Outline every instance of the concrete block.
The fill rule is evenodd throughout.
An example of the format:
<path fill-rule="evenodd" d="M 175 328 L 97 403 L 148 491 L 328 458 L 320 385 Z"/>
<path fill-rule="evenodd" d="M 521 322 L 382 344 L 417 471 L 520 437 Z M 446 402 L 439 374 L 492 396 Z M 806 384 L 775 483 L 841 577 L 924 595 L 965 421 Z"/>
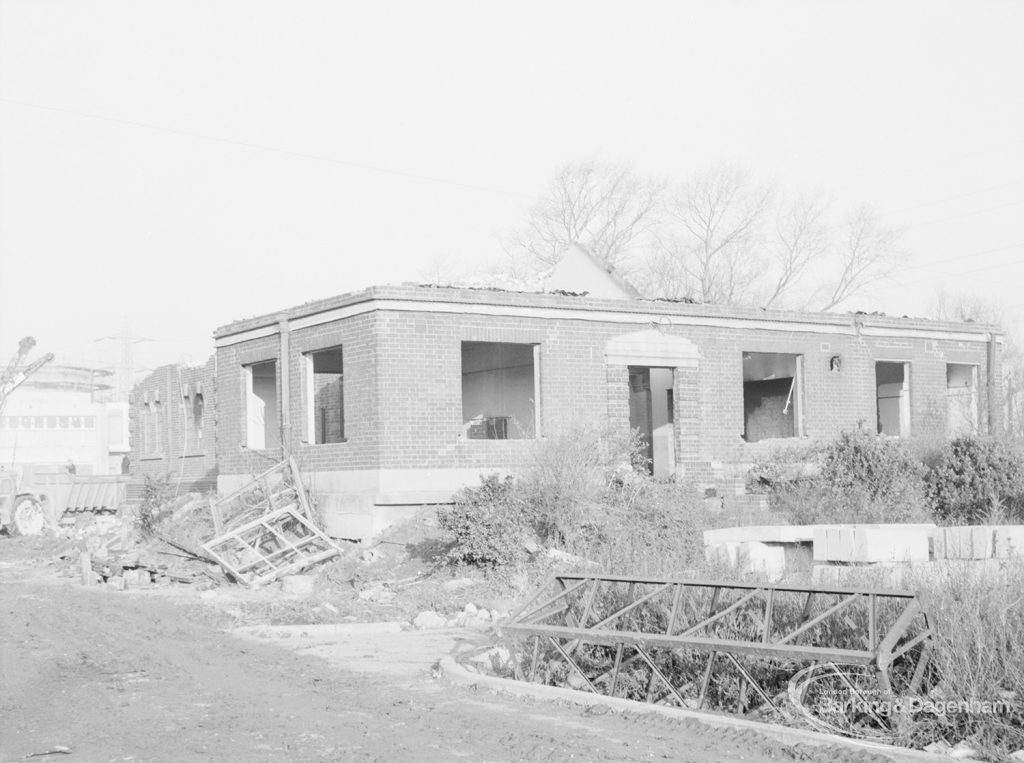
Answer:
<path fill-rule="evenodd" d="M 827 528 L 824 526 L 815 526 L 812 538 L 812 554 L 814 561 L 828 561 Z"/>
<path fill-rule="evenodd" d="M 944 528 L 937 528 L 931 537 L 931 552 L 930 557 L 934 560 L 941 560 L 946 558 L 946 544 Z"/>
<path fill-rule="evenodd" d="M 889 526 L 860 526 L 853 529 L 853 554 L 852 561 L 861 562 L 902 562 L 925 561 L 929 560 L 929 538 L 926 529 L 897 525 Z"/>
<path fill-rule="evenodd" d="M 724 542 L 745 542 L 749 541 L 779 543 L 796 543 L 813 541 L 815 525 L 769 525 L 767 526 L 751 526 L 724 528 L 704 531 L 703 535 L 705 544 Z"/>
<path fill-rule="evenodd" d="M 948 527 L 942 529 L 945 539 L 945 559 L 971 559 L 971 532 L 970 528 L 962 527 Z"/>
<path fill-rule="evenodd" d="M 785 550 L 782 544 L 769 544 L 753 541 L 741 544 L 739 555 L 739 566 L 744 571 L 756 572 L 775 577 L 784 575 L 785 569 Z"/>
<path fill-rule="evenodd" d="M 995 540 L 995 554 L 996 558 L 1024 557 L 1024 526 L 1000 526 L 994 528 Z"/>
<path fill-rule="evenodd" d="M 971 538 L 972 547 L 971 559 L 986 559 L 994 557 L 994 529 L 990 526 L 974 526 L 970 528 L 971 530 Z"/>
<path fill-rule="evenodd" d="M 853 531 L 852 527 L 844 527 L 840 526 L 827 529 L 827 559 L 831 561 L 848 562 L 853 561 L 854 549 L 854 544 Z"/>

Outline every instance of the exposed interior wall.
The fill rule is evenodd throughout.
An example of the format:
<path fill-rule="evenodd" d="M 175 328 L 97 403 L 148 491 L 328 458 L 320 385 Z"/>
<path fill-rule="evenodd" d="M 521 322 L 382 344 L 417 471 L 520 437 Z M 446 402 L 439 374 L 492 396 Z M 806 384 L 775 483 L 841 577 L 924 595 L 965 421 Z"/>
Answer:
<path fill-rule="evenodd" d="M 910 436 L 910 397 L 908 364 L 902 362 L 878 361 L 875 367 L 877 411 L 877 431 L 881 434 L 896 436 Z"/>
<path fill-rule="evenodd" d="M 246 444 L 251 449 L 260 449 L 279 446 L 279 420 L 277 386 L 277 361 L 268 361 L 247 366 L 246 426 Z"/>
<path fill-rule="evenodd" d="M 978 379 L 978 367 L 974 365 L 950 363 L 946 365 L 947 431 L 950 436 L 972 435 L 978 432 L 980 423 L 979 412 Z"/>
<path fill-rule="evenodd" d="M 743 352 L 743 381 L 744 441 L 755 442 L 768 439 L 797 437 L 800 433 L 800 386 L 799 381 L 800 367 L 799 356 L 794 354 Z"/>
<path fill-rule="evenodd" d="M 470 439 L 526 439 L 535 437 L 535 370 L 533 345 L 489 342 L 462 342 L 461 360 L 463 423 Z"/>
<path fill-rule="evenodd" d="M 312 388 L 306 399 L 312 402 L 312 406 L 308 413 L 310 417 L 308 430 L 314 432 L 314 444 L 340 443 L 345 441 L 344 390 L 344 372 L 343 353 L 341 347 L 328 350 L 307 354 L 307 369 Z"/>
<path fill-rule="evenodd" d="M 630 366 L 628 370 L 629 376 L 629 402 L 630 428 L 639 431 L 651 473 L 657 478 L 668 478 L 673 474 L 675 465 L 672 399 L 674 378 L 672 369 Z"/>
<path fill-rule="evenodd" d="M 629 398 L 629 421 L 630 429 L 638 432 L 642 444 L 644 457 L 648 459 L 649 464 L 653 462 L 653 420 L 650 369 L 645 367 L 632 367 L 628 368 Z"/>

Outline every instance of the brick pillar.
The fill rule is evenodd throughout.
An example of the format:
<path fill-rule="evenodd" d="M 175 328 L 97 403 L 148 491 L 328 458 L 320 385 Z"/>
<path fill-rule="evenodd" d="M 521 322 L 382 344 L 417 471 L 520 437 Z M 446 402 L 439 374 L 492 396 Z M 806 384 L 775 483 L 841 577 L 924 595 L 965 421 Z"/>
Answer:
<path fill-rule="evenodd" d="M 675 367 L 674 372 L 674 429 L 676 464 L 676 472 L 678 476 L 697 480 L 704 479 L 705 475 L 695 473 L 701 460 L 700 447 L 700 431 L 701 427 L 699 373 L 697 368 Z"/>
<path fill-rule="evenodd" d="M 610 431 L 628 433 L 630 429 L 629 400 L 629 386 L 628 367 L 624 365 L 607 365 L 606 369 L 607 379 L 607 400 L 608 424 Z"/>

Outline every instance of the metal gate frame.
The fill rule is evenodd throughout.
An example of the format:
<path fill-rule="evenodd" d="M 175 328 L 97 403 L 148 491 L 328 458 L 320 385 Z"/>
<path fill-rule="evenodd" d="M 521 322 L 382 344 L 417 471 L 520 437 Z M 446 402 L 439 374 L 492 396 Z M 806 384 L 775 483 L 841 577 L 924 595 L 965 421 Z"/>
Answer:
<path fill-rule="evenodd" d="M 556 574 L 499 627 L 499 635 L 512 647 L 533 641 L 527 674 L 520 668 L 527 660 L 515 661 L 516 679 L 534 681 L 542 640 L 551 645 L 589 691 L 614 697 L 621 669 L 640 660 L 652 671 L 645 701 L 664 702 L 674 698 L 681 706 L 704 709 L 713 672 L 722 665 L 731 666 L 741 675 L 744 697 L 749 686 L 771 711 L 779 713 L 778 692 L 774 697 L 745 669 L 738 658 L 744 656 L 798 663 L 863 665 L 873 669 L 881 694 L 893 697 L 892 668 L 899 661 L 910 677 L 909 691 L 919 690 L 928 662 L 932 629 L 928 614 L 914 591 L 884 589 L 777 585 L 712 580 L 576 574 Z M 695 688 L 696 680 L 677 687 L 658 667 L 651 653 L 656 650 L 690 650 L 709 655 L 695 703 L 682 695 Z M 867 623 L 867 633 L 857 634 L 865 648 L 851 649 L 809 642 L 816 626 L 828 623 L 850 626 L 855 609 Z M 670 597 L 671 607 L 664 632 L 636 630 L 624 622 L 625 616 L 659 597 Z M 596 676 L 588 676 L 573 656 L 581 644 L 615 647 L 614 667 Z M 715 635 L 715 627 L 733 613 L 744 614 L 759 624 L 755 638 L 729 639 Z M 594 606 L 602 587 L 626 585 L 625 604 L 599 619 Z M 786 625 L 779 621 L 776 604 L 782 595 L 802 595 L 805 599 L 799 623 Z M 814 616 L 811 611 L 825 596 L 839 599 Z M 879 605 L 896 614 L 886 629 L 879 615 Z M 658 697 L 654 691 L 656 679 L 667 690 Z M 709 606 L 702 613 L 694 605 L 708 598 Z M 860 690 L 848 682 L 848 689 L 857 697 Z M 626 649 L 635 653 L 624 660 Z M 912 660 L 913 667 L 902 664 Z"/>

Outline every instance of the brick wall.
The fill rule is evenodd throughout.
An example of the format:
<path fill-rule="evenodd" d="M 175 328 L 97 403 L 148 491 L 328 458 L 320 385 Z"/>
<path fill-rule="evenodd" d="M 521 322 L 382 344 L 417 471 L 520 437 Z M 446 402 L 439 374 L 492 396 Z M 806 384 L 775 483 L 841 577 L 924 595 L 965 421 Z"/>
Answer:
<path fill-rule="evenodd" d="M 217 467 L 217 405 L 216 358 L 212 356 L 205 365 L 189 367 L 170 365 L 158 368 L 133 388 L 129 407 L 131 446 L 130 473 L 132 477 L 130 493 L 137 496 L 146 477 L 157 479 L 168 477 L 180 492 L 204 492 L 216 489 Z"/>
<path fill-rule="evenodd" d="M 541 432 L 550 436 L 584 423 L 628 425 L 628 384 L 626 367 L 606 367 L 603 348 L 609 338 L 648 326 L 541 318 L 515 318 L 490 315 L 380 311 L 309 328 L 290 330 L 290 417 L 292 437 L 301 460 L 311 469 L 482 467 L 519 463 L 528 451 L 527 441 L 474 440 L 464 437 L 461 398 L 461 343 L 467 341 L 535 344 L 540 346 Z M 987 379 L 984 343 L 733 328 L 672 326 L 663 330 L 689 338 L 701 349 L 697 371 L 676 372 L 677 450 L 681 462 L 746 462 L 771 443 L 744 443 L 742 356 L 744 352 L 790 353 L 803 356 L 802 429 L 809 438 L 824 439 L 858 426 L 874 429 L 876 421 L 874 362 L 882 359 L 910 362 L 911 425 L 914 435 L 942 435 L 945 430 L 946 362 L 977 363 L 982 397 Z M 241 453 L 245 427 L 243 365 L 279 356 L 280 339 L 266 337 L 219 349 L 222 469 L 236 473 L 252 471 L 253 454 Z M 344 347 L 346 443 L 310 446 L 306 411 L 306 365 L 302 353 L 337 346 Z M 278 457 L 279 449 L 270 449 L 259 456 L 266 461 Z M 841 358 L 836 371 L 833 355 Z"/>

